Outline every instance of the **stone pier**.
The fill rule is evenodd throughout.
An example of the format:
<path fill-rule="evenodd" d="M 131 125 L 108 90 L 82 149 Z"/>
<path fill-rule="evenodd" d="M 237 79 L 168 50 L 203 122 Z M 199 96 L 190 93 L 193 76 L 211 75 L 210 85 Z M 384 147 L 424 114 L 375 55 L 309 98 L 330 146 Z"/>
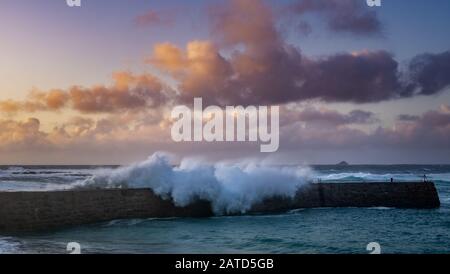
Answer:
<path fill-rule="evenodd" d="M 0 234 L 7 234 L 32 231 L 49 230 L 79 225 L 95 223 L 117 219 L 164 217 L 207 217 L 213 215 L 210 203 L 206 201 L 198 201 L 186 207 L 176 207 L 171 200 L 165 200 L 156 195 L 149 189 L 97 189 L 95 190 L 77 190 L 46 192 L 0 192 Z M 440 202 L 434 183 L 408 183 L 331 183 L 309 184 L 301 188 L 293 198 L 279 197 L 274 197 L 257 204 L 250 210 L 249 214 L 281 212 L 299 208 L 332 207 L 385 207 L 431 209 L 440 207 Z"/>

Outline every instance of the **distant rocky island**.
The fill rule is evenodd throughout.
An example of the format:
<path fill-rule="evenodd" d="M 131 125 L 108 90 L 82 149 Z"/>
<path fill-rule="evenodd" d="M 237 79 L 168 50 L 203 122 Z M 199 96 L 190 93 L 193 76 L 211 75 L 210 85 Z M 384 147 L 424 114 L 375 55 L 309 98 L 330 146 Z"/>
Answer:
<path fill-rule="evenodd" d="M 349 163 L 345 161 L 341 161 L 341 162 L 336 165 L 338 166 L 349 166 Z"/>

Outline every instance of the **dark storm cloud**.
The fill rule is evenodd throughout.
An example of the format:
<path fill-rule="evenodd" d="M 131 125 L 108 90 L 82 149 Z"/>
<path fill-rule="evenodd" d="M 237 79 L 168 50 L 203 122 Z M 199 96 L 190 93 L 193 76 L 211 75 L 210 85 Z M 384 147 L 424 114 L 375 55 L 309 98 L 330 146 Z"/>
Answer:
<path fill-rule="evenodd" d="M 75 86 L 70 89 L 36 92 L 23 101 L 6 100 L 0 102 L 0 112 L 7 113 L 45 111 L 59 111 L 65 108 L 71 108 L 82 113 L 107 112 L 117 112 L 131 110 L 143 110 L 148 107 L 160 107 L 172 102 L 192 102 L 193 97 L 202 97 L 205 104 L 232 105 L 254 105 L 281 104 L 311 100 L 335 102 L 372 103 L 421 95 L 433 95 L 444 91 L 450 83 L 450 52 L 435 54 L 423 54 L 413 58 L 406 70 L 401 70 L 393 55 L 386 51 L 367 51 L 341 53 L 315 58 L 307 56 L 297 47 L 290 45 L 277 26 L 278 20 L 271 7 L 263 1 L 253 0 L 231 0 L 210 9 L 211 40 L 202 41 L 196 40 L 189 41 L 184 49 L 168 42 L 155 44 L 152 56 L 146 61 L 166 73 L 176 82 L 176 93 L 166 90 L 167 84 L 157 77 L 149 74 L 136 75 L 126 72 L 115 73 L 113 85 L 101 85 L 90 87 Z M 296 2 L 297 12 L 322 11 L 329 13 L 331 22 L 346 20 L 357 22 L 363 18 L 372 18 L 370 13 L 356 1 L 344 0 L 340 1 L 304 0 Z M 160 23 L 162 17 L 158 13 L 150 12 L 141 18 L 144 23 Z M 356 23 L 362 31 L 377 31 L 376 24 Z M 334 26 L 339 28 L 353 24 L 341 24 Z M 343 29 L 358 30 L 351 26 Z M 223 54 L 224 49 L 229 50 L 227 55 Z"/>
<path fill-rule="evenodd" d="M 375 11 L 368 8 L 364 1 L 344 0 L 297 0 L 289 11 L 299 15 L 303 15 L 309 13 L 315 13 L 323 16 L 330 30 L 338 32 L 347 32 L 359 35 L 368 35 L 379 34 L 381 31 L 381 23 L 378 18 Z"/>
<path fill-rule="evenodd" d="M 446 69 L 446 54 L 434 55 L 425 55 L 414 59 L 410 67 L 412 72 L 399 70 L 399 65 L 392 54 L 386 51 L 364 51 L 349 53 L 340 53 L 319 58 L 311 58 L 302 54 L 298 48 L 290 45 L 276 27 L 276 17 L 270 7 L 262 1 L 233 0 L 211 9 L 211 24 L 214 41 L 190 41 L 184 50 L 170 43 L 157 44 L 149 62 L 167 72 L 179 82 L 180 100 L 184 102 L 192 102 L 192 97 L 202 97 L 206 103 L 222 105 L 231 104 L 280 104 L 310 100 L 319 100 L 330 102 L 372 103 L 409 97 L 419 94 L 429 95 L 441 92 L 448 79 Z M 313 6 L 318 8 L 324 6 L 327 10 L 333 7 L 339 10 L 342 5 L 352 5 L 351 11 L 360 14 L 360 9 L 353 6 L 354 1 L 339 3 L 334 1 L 313 3 L 305 0 L 301 9 L 308 10 Z M 220 51 L 225 48 L 234 49 L 229 56 L 224 56 Z"/>
<path fill-rule="evenodd" d="M 425 95 L 431 95 L 437 93 L 450 86 L 450 50 L 439 54 L 423 54 L 415 57 L 411 62 L 409 66 L 409 74 L 412 83 L 407 91 L 409 93 Z"/>
<path fill-rule="evenodd" d="M 397 117 L 397 119 L 400 121 L 409 121 L 411 122 L 416 121 L 420 119 L 420 117 L 416 115 L 402 114 Z"/>
<path fill-rule="evenodd" d="M 351 102 L 362 103 L 375 102 L 392 99 L 400 96 L 401 90 L 401 85 L 398 78 L 399 73 L 398 68 L 398 64 L 389 53 L 384 51 L 370 52 L 365 52 L 350 54 L 339 54 L 322 59 L 310 62 L 304 68 L 306 76 L 305 81 L 298 93 L 305 99 L 312 99 L 316 98 L 331 102 Z"/>
<path fill-rule="evenodd" d="M 294 150 L 304 148 L 326 149 L 335 148 L 364 148 L 385 149 L 390 148 L 398 151 L 400 149 L 414 150 L 419 149 L 437 149 L 445 151 L 450 149 L 450 113 L 448 105 L 444 105 L 438 110 L 434 110 L 428 111 L 421 115 L 416 116 L 408 115 L 400 115 L 392 126 L 383 126 L 379 125 L 376 129 L 367 131 L 360 128 L 351 126 L 355 124 L 371 124 L 372 119 L 374 118 L 373 114 L 367 113 L 366 116 L 373 117 L 368 119 L 365 118 L 359 123 L 359 116 L 351 113 L 345 114 L 330 110 L 318 110 L 312 109 L 300 111 L 283 112 L 284 119 L 290 118 L 289 122 L 285 120 L 281 128 L 281 134 L 280 149 L 289 150 Z M 295 123 L 295 121 L 301 121 L 305 123 Z"/>
<path fill-rule="evenodd" d="M 444 149 L 450 148 L 450 138 L 447 137 L 450 135 L 450 113 L 445 110 L 449 107 L 444 105 L 440 110 L 435 110 L 429 111 L 420 116 L 401 115 L 393 128 L 379 128 L 371 137 L 370 142 L 383 145 L 390 144 L 398 146 L 413 147 L 432 147 Z"/>
<path fill-rule="evenodd" d="M 321 108 L 322 109 L 314 108 L 307 108 L 301 111 L 295 110 L 288 110 L 286 109 L 282 111 L 282 125 L 286 125 L 291 124 L 297 122 L 304 122 L 312 124 L 324 124 L 338 126 L 356 124 L 362 125 L 367 124 L 373 124 L 379 121 L 376 117 L 374 113 L 368 111 L 360 110 L 354 110 L 346 114 L 341 113 L 337 111 Z"/>

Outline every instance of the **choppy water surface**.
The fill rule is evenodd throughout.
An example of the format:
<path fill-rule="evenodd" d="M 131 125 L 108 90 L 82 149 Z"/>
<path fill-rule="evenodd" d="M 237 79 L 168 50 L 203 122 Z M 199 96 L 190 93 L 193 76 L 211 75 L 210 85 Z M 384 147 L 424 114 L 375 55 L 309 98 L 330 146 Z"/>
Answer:
<path fill-rule="evenodd" d="M 379 242 L 384 253 L 450 253 L 450 166 L 435 165 L 425 166 L 402 165 L 376 166 L 312 166 L 309 179 L 336 182 L 352 181 L 357 182 L 388 181 L 392 178 L 399 183 L 403 181 L 420 181 L 424 174 L 436 183 L 442 204 L 441 208 L 433 210 L 419 210 L 380 208 L 361 209 L 353 208 L 300 209 L 278 215 L 239 216 L 235 217 L 217 217 L 202 219 L 176 218 L 168 219 L 120 220 L 57 231 L 17 236 L 0 235 L 0 253 L 66 253 L 67 242 L 79 242 L 84 253 L 251 253 L 367 253 L 366 246 L 369 242 Z M 104 172 L 116 167 L 74 166 L 37 166 L 33 167 L 0 167 L 0 191 L 44 191 L 67 188 L 73 183 L 86 181 L 96 175 L 100 167 Z"/>

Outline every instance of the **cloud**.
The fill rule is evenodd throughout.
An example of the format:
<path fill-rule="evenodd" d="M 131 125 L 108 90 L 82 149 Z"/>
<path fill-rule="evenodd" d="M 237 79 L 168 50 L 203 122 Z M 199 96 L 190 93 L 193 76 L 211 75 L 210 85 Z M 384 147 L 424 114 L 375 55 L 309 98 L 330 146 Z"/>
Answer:
<path fill-rule="evenodd" d="M 379 35 L 382 29 L 382 25 L 375 11 L 371 10 L 365 5 L 365 1 L 343 0 L 297 0 L 289 9 L 289 11 L 301 16 L 310 13 L 315 13 L 324 17 L 327 23 L 328 30 L 329 29 L 336 32 L 346 32 L 358 35 Z M 308 23 L 302 21 L 303 25 Z"/>
<path fill-rule="evenodd" d="M 42 111 L 46 110 L 51 111 L 56 111 L 64 107 L 67 102 L 68 98 L 67 94 L 61 90 L 56 89 L 46 92 L 42 92 L 35 89 L 30 92 L 27 100 L 23 101 L 11 100 L 0 101 L 0 112 L 9 113 L 14 113 L 22 111 L 31 112 Z"/>
<path fill-rule="evenodd" d="M 229 81 L 232 76 L 232 71 L 230 63 L 218 53 L 218 49 L 210 41 L 191 41 L 186 45 L 186 50 L 182 50 L 174 45 L 168 43 L 158 44 L 155 46 L 153 54 L 148 60 L 149 63 L 154 65 L 158 68 L 169 73 L 174 78 L 179 81 L 179 89 L 181 93 L 178 100 L 182 102 L 188 102 L 192 103 L 192 98 L 202 96 L 206 102 L 215 102 L 220 101 L 222 97 L 227 97 L 223 92 L 228 89 L 232 88 L 228 86 Z"/>
<path fill-rule="evenodd" d="M 430 95 L 442 92 L 447 80 L 447 54 L 429 55 L 414 59 L 409 67 L 411 71 L 400 71 L 398 63 L 392 54 L 383 50 L 342 53 L 316 58 L 311 58 L 302 54 L 299 49 L 288 44 L 276 26 L 276 19 L 271 8 L 261 1 L 241 1 L 233 0 L 211 9 L 212 41 L 192 41 L 187 44 L 186 49 L 182 49 L 173 44 L 167 43 L 157 44 L 148 62 L 167 73 L 178 81 L 181 101 L 188 102 L 194 97 L 203 97 L 204 101 L 221 105 L 232 104 L 280 104 L 310 100 L 319 100 L 330 102 L 372 103 L 414 96 L 419 94 Z M 224 49 L 231 50 L 231 54 L 221 54 Z M 330 5 L 335 6 L 337 2 L 331 1 Z M 437 73 L 430 73 L 436 70 L 444 70 Z"/>
<path fill-rule="evenodd" d="M 338 54 L 307 63 L 305 68 L 306 74 L 304 83 L 300 89 L 303 99 L 319 98 L 325 101 L 336 102 L 350 102 L 361 103 L 376 102 L 398 98 L 402 96 L 402 85 L 399 79 L 398 63 L 393 59 L 392 55 L 384 51 L 365 51 L 357 53 L 346 53 Z"/>
<path fill-rule="evenodd" d="M 154 150 L 164 149 L 183 154 L 188 153 L 200 154 L 212 149 L 217 157 L 232 155 L 241 156 L 244 151 L 250 155 L 256 151 L 251 145 L 230 143 L 216 144 L 201 143 L 191 144 L 176 144 L 171 141 L 169 130 L 161 125 L 168 117 L 160 111 L 150 109 L 148 113 L 113 113 L 101 118 L 75 117 L 61 123 L 52 130 L 45 132 L 40 128 L 40 121 L 34 117 L 24 121 L 0 120 L 0 127 L 5 130 L 0 131 L 0 151 L 21 156 L 24 151 L 33 151 L 33 157 L 39 152 L 51 153 L 52 157 L 60 156 L 59 160 L 83 159 L 89 154 L 89 163 L 98 159 L 112 163 L 113 159 L 123 161 L 123 156 L 128 157 L 133 150 L 133 155 L 144 156 Z M 326 108 L 310 107 L 302 109 L 282 109 L 280 133 L 280 153 L 288 152 L 303 155 L 306 150 L 313 154 L 319 151 L 326 151 L 340 154 L 343 151 L 362 151 L 366 149 L 377 151 L 396 151 L 399 161 L 410 154 L 419 155 L 417 151 L 450 151 L 450 112 L 446 111 L 450 107 L 445 105 L 437 110 L 429 111 L 419 116 L 411 116 L 407 119 L 399 118 L 393 126 L 377 126 L 379 121 L 374 113 L 356 109 L 345 113 Z M 1 162 L 9 158 L 0 157 Z M 35 158 L 37 163 L 43 159 Z M 443 156 L 439 159 L 450 159 Z M 3 152 L 0 156 L 9 154 Z M 370 128 L 363 127 L 370 124 Z"/>
<path fill-rule="evenodd" d="M 38 146 L 42 145 L 46 143 L 45 139 L 47 135 L 44 132 L 40 131 L 40 120 L 35 118 L 30 118 L 22 123 L 22 121 L 4 120 L 0 120 L 0 148 L 14 147 L 18 147 L 25 148 L 33 146 Z"/>
<path fill-rule="evenodd" d="M 313 107 L 308 106 L 301 108 L 283 108 L 281 112 L 280 143 L 280 151 L 297 151 L 300 153 L 306 149 L 317 149 L 321 150 L 326 149 L 359 148 L 370 144 L 372 130 L 368 129 L 362 129 L 366 126 L 376 126 L 380 121 L 374 113 L 367 111 L 357 109 L 344 113 L 323 107 Z"/>
<path fill-rule="evenodd" d="M 307 107 L 306 109 L 300 110 L 295 109 L 293 110 L 287 109 L 283 109 L 282 114 L 282 125 L 286 125 L 293 124 L 299 122 L 303 122 L 309 124 L 314 124 L 322 126 L 326 126 L 363 125 L 368 125 L 377 123 L 379 121 L 375 114 L 371 112 L 362 110 L 353 110 L 347 114 L 343 114 L 337 111 L 324 108 Z"/>
<path fill-rule="evenodd" d="M 307 149 L 349 149 L 356 150 L 366 148 L 382 150 L 391 149 L 400 153 L 415 153 L 420 150 L 446 151 L 450 150 L 450 114 L 442 107 L 438 110 L 432 110 L 418 116 L 408 115 L 400 115 L 392 126 L 377 126 L 378 121 L 372 113 L 361 113 L 358 109 L 345 114 L 330 110 L 307 109 L 303 110 L 296 110 L 286 113 L 283 119 L 291 119 L 286 123 L 282 123 L 280 144 L 280 150 L 289 151 Z M 357 125 L 374 125 L 378 127 L 370 130 L 352 126 Z"/>
<path fill-rule="evenodd" d="M 95 129 L 96 124 L 94 120 L 89 118 L 79 117 L 74 117 L 60 127 L 55 127 L 54 130 L 53 134 L 56 132 L 63 135 L 68 138 L 80 137 L 88 135 L 94 129 Z"/>
<path fill-rule="evenodd" d="M 289 44 L 281 31 L 277 29 L 277 17 L 271 7 L 263 1 L 255 0 L 233 0 L 211 7 L 210 14 L 211 40 L 194 40 L 187 43 L 185 49 L 168 42 L 156 44 L 147 62 L 176 80 L 176 93 L 169 90 L 162 81 L 150 74 L 134 75 L 125 71 L 114 74 L 112 86 L 100 85 L 90 87 L 74 86 L 66 90 L 57 90 L 33 93 L 24 101 L 0 101 L 0 111 L 5 113 L 47 111 L 57 111 L 67 107 L 83 113 L 129 111 L 140 111 L 148 107 L 162 106 L 169 102 L 190 103 L 194 97 L 202 97 L 205 104 L 232 105 L 257 105 L 280 104 L 310 100 L 320 100 L 326 102 L 372 103 L 421 95 L 430 95 L 440 93 L 450 84 L 450 51 L 439 54 L 424 54 L 413 58 L 406 71 L 400 71 L 398 63 L 390 52 L 382 51 L 363 51 L 347 53 L 340 53 L 314 58 L 306 56 L 296 47 Z M 304 0 L 296 3 L 297 12 L 322 11 L 332 14 L 331 18 L 349 17 L 343 15 L 345 10 L 357 19 L 368 12 L 355 1 L 314 1 Z M 153 12 L 149 18 L 158 17 Z"/>
<path fill-rule="evenodd" d="M 91 143 L 96 143 L 109 141 L 113 142 L 120 141 L 127 141 L 135 139 L 154 140 L 162 136 L 161 134 L 169 135 L 169 133 L 164 131 L 160 124 L 166 119 L 168 109 L 149 109 L 142 112 L 133 112 L 113 113 L 96 118 L 89 118 L 82 116 L 75 116 L 66 121 L 62 121 L 49 132 L 49 138 L 55 143 L 70 143 L 76 140 L 84 140 Z M 153 130 L 153 133 L 147 130 L 150 128 Z"/>
<path fill-rule="evenodd" d="M 251 49 L 249 50 L 271 49 L 274 47 L 279 46 L 282 41 L 279 33 L 276 27 L 276 19 L 271 8 L 263 2 L 259 0 L 255 1 L 249 0 L 232 0 L 220 5 L 212 6 L 210 10 L 211 34 L 220 41 L 221 44 L 231 46 L 242 44 Z"/>
<path fill-rule="evenodd" d="M 439 54 L 424 54 L 416 56 L 409 65 L 409 75 L 411 83 L 406 92 L 415 95 L 430 95 L 435 94 L 446 88 L 450 87 L 450 50 Z"/>
<path fill-rule="evenodd" d="M 280 151 L 302 151 L 302 149 L 320 149 L 343 148 L 351 148 L 356 149 L 367 144 L 367 140 L 370 134 L 360 129 L 350 127 L 351 124 L 334 124 L 330 121 L 316 120 L 303 123 L 292 123 L 283 125 L 280 130 Z"/>
<path fill-rule="evenodd" d="M 24 101 L 16 101 L 12 100 L 0 101 L 0 112 L 12 114 L 19 112 L 58 111 L 64 108 L 69 108 L 84 113 L 107 113 L 130 110 L 136 110 L 163 105 L 167 102 L 169 96 L 165 90 L 163 84 L 155 77 L 149 74 L 134 75 L 128 72 L 118 72 L 113 74 L 113 84 L 109 86 L 99 85 L 87 88 L 80 86 L 72 86 L 68 90 L 32 91 Z"/>
<path fill-rule="evenodd" d="M 3 101 L 0 101 L 0 112 L 7 113 L 15 113 L 20 111 L 23 109 L 25 109 L 20 102 L 12 100 L 7 100 Z"/>
<path fill-rule="evenodd" d="M 442 105 L 440 106 L 440 110 L 443 114 L 444 113 L 450 114 L 450 105 Z"/>
<path fill-rule="evenodd" d="M 374 140 L 378 140 L 377 143 L 381 140 L 386 144 L 394 145 L 399 147 L 418 148 L 433 148 L 450 149 L 450 140 L 448 137 L 450 134 L 450 113 L 446 112 L 442 109 L 429 111 L 420 116 L 401 115 L 393 127 L 389 128 L 379 128 L 373 135 Z"/>
<path fill-rule="evenodd" d="M 308 75 L 302 89 L 305 94 L 309 94 L 309 98 L 316 96 L 324 101 L 337 102 L 342 101 L 358 103 L 381 102 L 381 101 L 404 98 L 421 95 L 427 96 L 441 93 L 450 86 L 450 51 L 437 54 L 423 54 L 415 57 L 410 61 L 407 71 L 400 71 L 398 63 L 391 54 L 385 51 L 363 51 L 350 54 L 338 54 L 311 62 L 307 69 Z"/>
<path fill-rule="evenodd" d="M 412 59 L 403 72 L 393 55 L 386 51 L 376 51 L 342 52 L 314 58 L 307 56 L 298 48 L 289 44 L 283 32 L 278 29 L 278 19 L 273 10 L 263 1 L 232 0 L 210 8 L 211 36 L 210 40 L 191 40 L 183 47 L 168 42 L 155 44 L 153 52 L 146 62 L 175 80 L 175 92 L 168 88 L 162 80 L 148 73 L 136 74 L 128 72 L 118 72 L 113 75 L 111 84 L 86 87 L 76 85 L 67 89 L 34 90 L 23 100 L 0 100 L 0 112 L 10 114 L 22 112 L 31 113 L 42 111 L 76 111 L 79 116 L 66 121 L 61 121 L 51 130 L 43 131 L 39 120 L 35 118 L 25 121 L 0 120 L 0 147 L 14 149 L 50 147 L 62 151 L 92 151 L 106 153 L 120 146 L 125 150 L 130 146 L 141 152 L 145 147 L 163 144 L 175 147 L 170 138 L 168 111 L 172 103 L 192 103 L 194 97 L 202 97 L 205 104 L 232 105 L 263 105 L 297 103 L 305 101 L 373 103 L 416 96 L 438 94 L 448 88 L 450 79 L 450 52 L 420 55 Z M 379 122 L 374 113 L 358 109 L 345 113 L 329 109 L 312 107 L 293 111 L 284 106 L 281 114 L 282 124 L 281 149 L 292 150 L 303 148 L 357 148 L 365 146 L 418 148 L 422 147 L 449 148 L 449 124 L 450 106 L 444 105 L 438 110 L 430 111 L 421 116 L 400 115 L 392 128 L 380 126 L 374 131 Z M 351 6 L 345 13 L 341 8 L 357 1 L 300 1 L 299 14 L 318 12 L 328 17 L 329 22 L 341 22 L 334 26 L 334 30 L 363 34 L 373 34 L 379 32 L 379 28 L 357 21 L 376 20 L 369 15 L 365 20 L 366 10 Z M 151 24 L 164 23 L 159 15 L 150 12 L 142 23 Z M 202 148 L 203 144 L 192 146 L 181 145 L 174 149 L 185 150 Z M 237 147 L 232 144 L 219 145 L 225 152 Z M 85 115 L 100 112 L 101 116 Z M 238 146 L 238 154 L 242 153 L 242 146 Z"/>
<path fill-rule="evenodd" d="M 143 75 L 135 76 L 126 72 L 114 73 L 114 83 L 111 87 L 99 86 L 95 86 L 91 88 L 73 87 L 69 90 L 70 98 L 74 109 L 84 113 L 95 112 L 112 112 L 124 110 L 132 110 L 141 108 L 158 106 L 164 103 L 167 99 L 164 93 L 162 93 L 162 85 L 157 78 L 150 75 Z"/>
<path fill-rule="evenodd" d="M 151 26 L 151 27 L 156 26 L 172 26 L 174 23 L 174 12 L 172 11 L 164 11 L 166 12 L 151 10 L 149 10 L 144 13 L 137 16 L 134 20 L 136 24 L 137 25 L 142 27 Z"/>
<path fill-rule="evenodd" d="M 275 23 L 271 9 L 260 1 L 231 1 L 211 9 L 211 17 L 212 31 L 215 41 L 192 41 L 188 43 L 185 50 L 166 43 L 155 46 L 153 55 L 149 59 L 151 63 L 167 72 L 180 82 L 179 87 L 182 101 L 192 101 L 192 97 L 201 96 L 207 103 L 228 104 L 246 104 L 268 102 L 287 102 L 292 98 L 282 98 L 290 95 L 289 92 L 295 88 L 297 76 L 301 71 L 301 56 L 297 50 L 286 45 L 275 28 Z M 234 48 L 240 46 L 244 47 L 242 51 L 234 51 L 230 58 L 224 57 L 220 52 L 221 48 Z"/>
<path fill-rule="evenodd" d="M 398 122 L 399 121 L 416 121 L 420 119 L 420 116 L 415 115 L 403 114 L 402 114 L 397 117 Z"/>

